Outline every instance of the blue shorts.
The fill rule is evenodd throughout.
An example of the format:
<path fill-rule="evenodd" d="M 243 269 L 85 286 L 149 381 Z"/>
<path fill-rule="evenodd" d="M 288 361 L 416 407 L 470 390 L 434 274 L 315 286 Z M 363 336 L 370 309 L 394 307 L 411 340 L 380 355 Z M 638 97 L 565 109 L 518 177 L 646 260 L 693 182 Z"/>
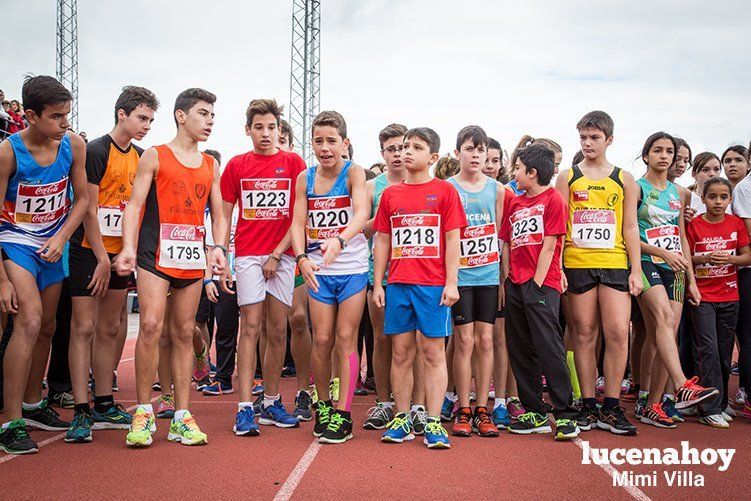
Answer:
<path fill-rule="evenodd" d="M 452 333 L 451 308 L 440 303 L 443 290 L 443 286 L 430 286 L 393 283 L 386 288 L 386 296 L 384 330 L 384 334 L 393 335 L 418 330 L 427 337 L 436 338 L 449 337 Z"/>
<path fill-rule="evenodd" d="M 368 282 L 368 277 L 366 272 L 361 273 L 342 275 L 315 275 L 319 285 L 317 293 L 309 286 L 309 297 L 319 302 L 330 305 L 335 305 L 340 304 L 352 296 L 366 289 Z"/>
<path fill-rule="evenodd" d="M 42 260 L 34 247 L 27 245 L 6 242 L 1 244 L 3 255 L 3 260 L 9 260 L 28 271 L 36 280 L 38 290 L 41 291 L 52 285 L 62 282 L 65 277 L 62 258 L 56 262 L 53 263 Z"/>

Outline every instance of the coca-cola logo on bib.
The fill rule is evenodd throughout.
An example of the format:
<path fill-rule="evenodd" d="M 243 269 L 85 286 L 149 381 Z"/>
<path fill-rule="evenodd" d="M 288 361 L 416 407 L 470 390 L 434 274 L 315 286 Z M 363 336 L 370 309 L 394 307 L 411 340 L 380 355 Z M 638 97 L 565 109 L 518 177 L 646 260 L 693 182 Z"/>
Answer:
<path fill-rule="evenodd" d="M 586 223 L 607 223 L 608 221 L 607 213 L 598 211 L 587 211 L 582 214 L 581 218 L 581 222 Z"/>
<path fill-rule="evenodd" d="M 477 266 L 486 264 L 490 262 L 490 255 L 486 254 L 485 255 L 475 256 L 468 258 L 467 263 L 470 266 Z"/>
<path fill-rule="evenodd" d="M 709 268 L 708 271 L 708 276 L 712 277 L 716 277 L 728 275 L 729 271 L 730 265 L 724 265 L 726 266 L 713 267 Z"/>
<path fill-rule="evenodd" d="M 253 189 L 260 190 L 276 190 L 278 185 L 277 180 L 271 179 L 265 180 L 256 180 L 253 185 Z"/>
<path fill-rule="evenodd" d="M 467 227 L 464 231 L 465 238 L 475 238 L 483 236 L 485 234 L 485 230 L 483 226 L 470 226 L 472 227 Z"/>
<path fill-rule="evenodd" d="M 34 194 L 38 196 L 44 196 L 51 195 L 55 194 L 59 192 L 59 184 L 50 184 L 48 185 L 40 186 L 36 188 Z"/>
<path fill-rule="evenodd" d="M 402 257 L 415 256 L 421 256 L 425 254 L 425 248 L 422 246 L 417 246 L 413 247 L 405 247 L 401 249 L 401 253 Z"/>
<path fill-rule="evenodd" d="M 661 236 L 671 235 L 675 234 L 675 227 L 671 226 L 664 226 L 659 228 L 659 233 L 657 233 Z"/>
<path fill-rule="evenodd" d="M 318 210 L 322 210 L 331 209 L 336 207 L 336 200 L 332 198 L 321 198 L 313 200 L 313 208 Z"/>
<path fill-rule="evenodd" d="M 425 223 L 425 218 L 422 216 L 410 216 L 401 218 L 401 226 L 423 226 Z"/>
<path fill-rule="evenodd" d="M 196 227 L 193 226 L 189 227 L 183 227 L 177 226 L 171 229 L 170 235 L 170 239 L 177 240 L 196 240 Z"/>

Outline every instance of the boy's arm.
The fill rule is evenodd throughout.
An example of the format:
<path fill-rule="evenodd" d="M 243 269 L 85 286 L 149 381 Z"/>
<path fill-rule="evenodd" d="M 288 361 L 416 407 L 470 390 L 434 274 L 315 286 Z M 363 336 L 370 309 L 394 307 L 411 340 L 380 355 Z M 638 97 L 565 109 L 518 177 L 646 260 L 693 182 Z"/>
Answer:
<path fill-rule="evenodd" d="M 368 180 L 366 183 L 366 203 L 368 207 L 372 207 L 373 201 L 375 194 L 375 184 L 373 180 Z M 371 218 L 367 220 L 363 229 L 366 238 L 369 239 L 373 237 L 376 233 L 373 227 L 374 222 L 375 218 L 375 213 L 373 213 Z"/>
<path fill-rule="evenodd" d="M 459 297 L 458 288 L 458 270 L 460 255 L 460 244 L 459 229 L 453 229 L 445 233 L 445 242 L 446 246 L 445 255 L 446 281 L 441 300 L 441 305 L 451 306 L 458 301 Z"/>
<path fill-rule="evenodd" d="M 739 248 L 738 251 L 739 255 L 731 257 L 735 258 L 731 262 L 737 266 L 747 266 L 751 265 L 751 248 L 748 244 Z"/>
<path fill-rule="evenodd" d="M 97 266 L 88 287 L 91 289 L 91 296 L 104 296 L 107 290 L 111 272 L 111 265 L 108 253 L 104 245 L 99 225 L 98 216 L 98 205 L 99 185 L 87 181 L 89 201 L 83 220 L 85 235 L 97 260 Z"/>
<path fill-rule="evenodd" d="M 223 215 L 223 202 L 221 194 L 220 185 L 219 166 L 217 160 L 212 158 L 213 162 L 213 179 L 211 189 L 209 196 L 209 207 L 212 223 L 212 231 L 219 235 L 226 235 L 228 231 L 228 226 L 227 221 Z M 218 245 L 215 239 L 215 244 L 209 254 L 208 264 L 212 269 L 214 273 L 222 274 L 226 266 L 226 261 L 227 247 L 223 245 Z"/>
<path fill-rule="evenodd" d="M 296 183 L 296 196 L 292 223 L 290 228 L 293 250 L 296 257 L 305 254 L 306 250 L 306 239 L 305 230 L 308 214 L 307 181 L 307 169 L 299 174 Z M 320 268 L 306 257 L 300 259 L 297 263 L 301 275 L 305 281 L 305 283 L 315 291 L 318 291 L 318 283 L 314 273 Z"/>
<path fill-rule="evenodd" d="M 9 141 L 5 141 L 0 144 L 0 204 L 4 202 L 9 180 L 15 169 L 15 158 Z M 17 313 L 17 299 L 14 287 L 9 279 L 4 265 L 4 261 L 0 258 L 0 312 L 5 313 L 13 314 Z"/>
<path fill-rule="evenodd" d="M 391 234 L 387 233 L 377 232 L 374 236 L 373 256 L 374 262 L 373 297 L 374 304 L 379 307 L 385 306 L 385 294 L 383 288 L 383 281 L 391 250 Z"/>
<path fill-rule="evenodd" d="M 641 293 L 643 286 L 641 275 L 641 253 L 640 240 L 638 232 L 637 213 L 637 202 L 638 194 L 636 184 L 632 175 L 626 171 L 622 169 L 623 179 L 624 195 L 622 231 L 631 269 L 629 277 L 629 289 L 631 294 L 635 296 Z"/>
<path fill-rule="evenodd" d="M 353 211 L 353 215 L 352 219 L 344 230 L 339 234 L 338 238 L 329 238 L 323 243 L 322 248 L 324 252 L 324 265 L 329 265 L 335 261 L 343 249 L 340 238 L 347 242 L 362 231 L 369 215 L 366 203 L 365 175 L 363 169 L 358 165 L 352 165 L 349 170 L 348 175 L 350 196 L 352 201 Z"/>
<path fill-rule="evenodd" d="M 533 279 L 536 284 L 540 287 L 542 286 L 552 263 L 556 245 L 560 236 L 558 235 L 545 235 L 542 246 L 538 259 L 537 265 Z"/>

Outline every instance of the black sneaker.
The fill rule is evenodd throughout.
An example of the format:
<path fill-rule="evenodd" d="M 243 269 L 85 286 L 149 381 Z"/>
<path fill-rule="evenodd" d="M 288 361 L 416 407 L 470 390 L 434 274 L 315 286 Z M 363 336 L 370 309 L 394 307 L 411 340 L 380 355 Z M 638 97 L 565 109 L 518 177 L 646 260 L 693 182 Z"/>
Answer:
<path fill-rule="evenodd" d="M 571 440 L 575 438 L 579 435 L 580 431 L 579 427 L 577 425 L 575 420 L 567 419 L 556 419 L 556 429 L 555 440 L 560 441 Z"/>
<path fill-rule="evenodd" d="M 607 411 L 601 410 L 597 421 L 597 427 L 601 429 L 607 430 L 615 434 L 633 436 L 637 434 L 637 428 L 627 420 L 624 413 L 624 409 L 618 405 Z"/>
<path fill-rule="evenodd" d="M 310 421 L 312 418 L 312 399 L 307 391 L 301 391 L 299 395 L 295 399 L 295 407 L 293 414 L 298 420 L 303 421 Z"/>
<path fill-rule="evenodd" d="M 59 419 L 59 414 L 48 405 L 46 398 L 38 408 L 31 410 L 22 409 L 22 416 L 28 426 L 34 428 L 46 431 L 66 431 L 70 427 L 71 423 Z"/>
<path fill-rule="evenodd" d="M 326 444 L 339 444 L 345 442 L 353 437 L 352 431 L 353 425 L 351 417 L 346 417 L 343 412 L 338 410 L 331 413 L 330 419 L 328 425 L 322 435 L 318 439 L 319 443 Z"/>
<path fill-rule="evenodd" d="M 331 417 L 334 413 L 334 409 L 330 402 L 322 401 L 318 400 L 315 417 L 315 424 L 313 434 L 316 437 L 321 437 L 327 428 L 329 424 Z"/>
<path fill-rule="evenodd" d="M 585 405 L 583 405 L 578 414 L 575 420 L 578 427 L 581 431 L 589 431 L 596 427 L 599 415 L 598 411 L 590 409 Z"/>
<path fill-rule="evenodd" d="M 9 454 L 30 454 L 38 452 L 38 446 L 30 437 L 26 429 L 26 424 L 23 419 L 19 419 L 10 422 L 8 427 L 0 432 L 0 449 Z"/>
<path fill-rule="evenodd" d="M 548 433 L 552 431 L 548 421 L 548 417 L 546 414 L 542 414 L 531 412 L 526 412 L 520 416 L 518 420 L 514 422 L 507 428 L 510 433 L 519 434 L 525 434 Z"/>
<path fill-rule="evenodd" d="M 395 415 L 392 407 L 388 407 L 380 402 L 376 402 L 376 405 L 370 408 L 367 413 L 367 418 L 363 425 L 363 429 L 376 430 L 385 429 L 389 422 L 394 419 Z"/>
<path fill-rule="evenodd" d="M 264 395 L 262 392 L 253 402 L 253 406 L 254 414 L 259 417 L 262 412 L 263 408 L 263 406 Z"/>
<path fill-rule="evenodd" d="M 162 387 L 161 388 L 161 383 L 158 381 L 157 381 L 152 384 L 152 391 L 159 392 L 161 391 Z"/>
<path fill-rule="evenodd" d="M 72 394 L 68 392 L 59 392 L 55 393 L 49 393 L 47 399 L 48 399 L 49 405 L 65 409 L 69 409 L 74 408 L 75 404 L 74 398 Z"/>
<path fill-rule="evenodd" d="M 208 375 L 199 381 L 196 381 L 196 391 L 202 392 L 202 390 L 211 384 L 211 381 Z"/>

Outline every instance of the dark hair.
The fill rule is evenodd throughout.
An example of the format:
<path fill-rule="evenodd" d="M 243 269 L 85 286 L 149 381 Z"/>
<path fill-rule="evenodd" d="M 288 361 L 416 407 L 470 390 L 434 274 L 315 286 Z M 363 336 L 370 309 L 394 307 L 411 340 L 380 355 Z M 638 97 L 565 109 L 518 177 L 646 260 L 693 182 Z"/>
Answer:
<path fill-rule="evenodd" d="M 507 183 L 507 173 L 505 168 L 503 162 L 504 153 L 500 143 L 496 139 L 488 137 L 488 150 L 493 149 L 498 150 L 500 154 L 499 160 L 500 162 L 500 167 L 497 176 L 496 180 L 505 184 L 504 179 Z"/>
<path fill-rule="evenodd" d="M 584 162 L 584 156 L 581 150 L 578 150 L 575 154 L 572 160 L 572 167 L 576 166 L 582 162 L 583 160 Z"/>
<path fill-rule="evenodd" d="M 554 174 L 555 162 L 554 152 L 542 144 L 532 144 L 519 151 L 518 157 L 524 165 L 528 174 L 534 168 L 537 172 L 537 181 L 540 186 L 547 186 L 550 182 Z"/>
<path fill-rule="evenodd" d="M 692 175 L 696 175 L 706 164 L 710 159 L 716 159 L 719 163 L 720 159 L 715 153 L 705 151 L 700 153 L 695 156 L 692 165 Z"/>
<path fill-rule="evenodd" d="M 692 151 L 689 145 L 684 139 L 677 137 L 675 137 L 675 139 L 678 144 L 678 148 L 683 147 L 685 147 L 688 151 L 688 158 L 687 162 L 690 167 L 692 164 Z M 678 152 L 678 150 L 677 149 L 676 152 L 676 156 Z"/>
<path fill-rule="evenodd" d="M 311 128 L 311 134 L 316 126 L 329 126 L 335 128 L 342 139 L 347 138 L 347 128 L 345 120 L 341 114 L 335 111 L 322 111 L 313 120 Z"/>
<path fill-rule="evenodd" d="M 38 76 L 27 76 L 24 80 L 22 91 L 22 97 L 23 105 L 26 110 L 32 110 L 36 115 L 40 116 L 45 108 L 49 106 L 72 101 L 72 95 L 59 81 L 50 76 L 42 75 Z"/>
<path fill-rule="evenodd" d="M 118 112 L 121 108 L 124 111 L 126 116 L 129 116 L 136 107 L 143 105 L 155 111 L 159 108 L 159 101 L 153 92 L 143 87 L 135 86 L 124 86 L 116 102 L 114 112 L 115 124 L 118 124 Z"/>
<path fill-rule="evenodd" d="M 373 164 L 366 170 L 372 170 L 372 169 L 377 167 L 378 168 L 383 172 L 386 170 L 387 166 L 385 163 L 381 162 L 377 162 Z"/>
<path fill-rule="evenodd" d="M 724 160 L 727 154 L 731 151 L 739 154 L 745 158 L 748 162 L 748 149 L 741 145 L 732 145 L 725 150 L 722 155 L 720 159 L 721 164 L 724 164 Z"/>
<path fill-rule="evenodd" d="M 458 160 L 448 155 L 447 155 L 440 158 L 436 163 L 434 170 L 434 176 L 439 179 L 446 180 L 459 172 L 459 167 L 460 165 Z"/>
<path fill-rule="evenodd" d="M 588 113 L 583 116 L 575 127 L 580 131 L 587 128 L 592 128 L 597 129 L 603 132 L 607 138 L 612 136 L 614 132 L 614 124 L 613 120 L 606 112 L 597 110 Z"/>
<path fill-rule="evenodd" d="M 702 193 L 702 197 L 705 197 L 708 191 L 708 188 L 716 184 L 721 184 L 727 187 L 732 197 L 733 188 L 732 185 L 728 179 L 719 177 L 715 177 L 709 179 L 704 183 Z"/>
<path fill-rule="evenodd" d="M 373 179 L 378 176 L 377 175 L 377 174 L 369 169 L 364 169 L 365 177 L 366 177 L 366 181 Z"/>
<path fill-rule="evenodd" d="M 204 150 L 204 153 L 209 155 L 216 159 L 217 163 L 221 166 L 221 154 L 216 150 L 211 149 L 208 149 Z"/>
<path fill-rule="evenodd" d="M 354 151 L 352 143 L 350 142 L 348 146 L 348 156 L 350 161 L 354 160 L 353 159 L 353 155 Z"/>
<path fill-rule="evenodd" d="M 253 99 L 250 103 L 246 111 L 246 126 L 251 127 L 254 116 L 259 115 L 272 114 L 276 119 L 277 126 L 280 126 L 281 117 L 283 110 L 283 106 L 278 104 L 274 99 Z"/>
<path fill-rule="evenodd" d="M 294 143 L 294 135 L 293 130 L 290 124 L 284 119 L 280 119 L 280 135 L 287 135 L 289 145 L 292 146 Z"/>
<path fill-rule="evenodd" d="M 378 137 L 379 139 L 380 149 L 383 150 L 383 144 L 390 139 L 397 137 L 402 137 L 407 132 L 407 128 L 403 125 L 395 123 L 392 123 L 381 130 Z"/>
<path fill-rule="evenodd" d="M 644 163 L 648 166 L 648 161 L 644 158 L 648 157 L 649 152 L 651 148 L 655 142 L 661 139 L 666 139 L 670 141 L 673 145 L 674 150 L 673 157 L 670 162 L 671 166 L 673 164 L 678 150 L 678 143 L 674 137 L 666 132 L 661 131 L 654 133 L 647 138 L 643 147 L 641 154 L 641 158 Z"/>
<path fill-rule="evenodd" d="M 180 110 L 187 114 L 200 100 L 212 105 L 216 102 L 216 96 L 210 92 L 200 88 L 190 88 L 181 92 L 176 99 L 173 111 L 173 117 L 177 110 Z M 177 120 L 175 116 L 175 121 L 177 124 Z"/>
<path fill-rule="evenodd" d="M 503 156 L 503 152 L 500 142 L 493 138 L 488 137 L 488 149 L 496 149 L 500 151 L 501 153 L 501 157 Z"/>
<path fill-rule="evenodd" d="M 489 141 L 488 137 L 485 132 L 481 127 L 474 125 L 470 125 L 461 129 L 457 135 L 456 144 L 456 151 L 460 150 L 462 145 L 468 140 L 471 140 L 474 147 L 482 145 L 487 148 Z"/>
<path fill-rule="evenodd" d="M 428 144 L 430 153 L 438 153 L 440 149 L 440 138 L 435 131 L 427 127 L 420 127 L 416 128 L 413 128 L 407 131 L 404 136 L 406 140 L 415 136 Z"/>

